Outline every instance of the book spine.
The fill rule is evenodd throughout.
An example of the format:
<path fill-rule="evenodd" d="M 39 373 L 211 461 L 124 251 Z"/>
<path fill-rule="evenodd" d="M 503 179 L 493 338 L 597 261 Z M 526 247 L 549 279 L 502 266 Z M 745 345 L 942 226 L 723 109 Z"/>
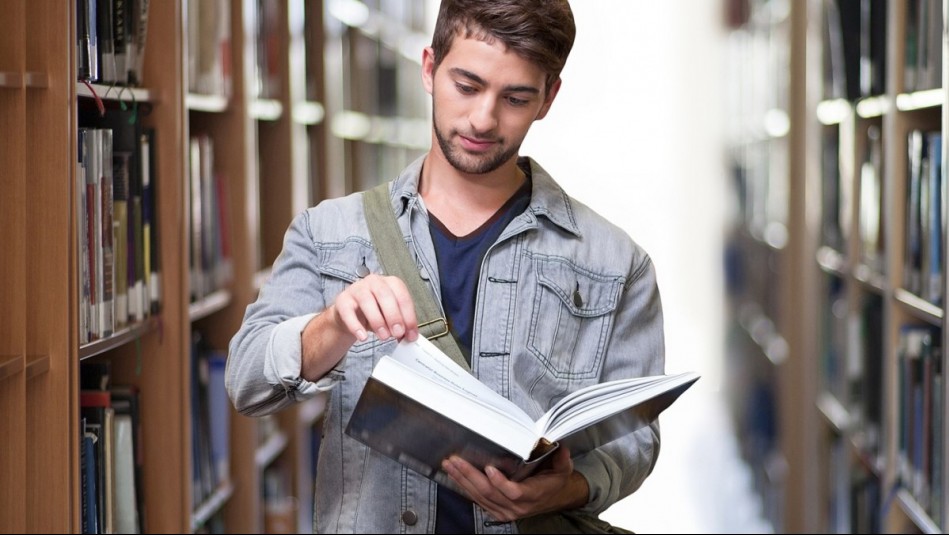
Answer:
<path fill-rule="evenodd" d="M 99 198 L 101 205 L 100 226 L 98 227 L 101 235 L 102 281 L 102 306 L 100 310 L 100 317 L 102 332 L 102 336 L 110 336 L 114 333 L 115 321 L 115 280 L 113 238 L 114 234 L 113 223 L 112 183 L 113 179 L 112 168 L 112 131 L 108 129 L 99 129 L 100 141 L 100 189 Z"/>

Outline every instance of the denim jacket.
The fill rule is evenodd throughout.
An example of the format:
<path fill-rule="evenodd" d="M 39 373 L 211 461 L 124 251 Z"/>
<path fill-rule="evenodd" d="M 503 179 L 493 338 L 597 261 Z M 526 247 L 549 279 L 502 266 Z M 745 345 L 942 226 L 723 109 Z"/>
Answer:
<path fill-rule="evenodd" d="M 481 381 L 523 408 L 536 418 L 567 393 L 592 383 L 621 378 L 664 373 L 664 339 L 662 313 L 654 267 L 648 255 L 623 231 L 566 194 L 537 163 L 527 157 L 533 175 L 530 207 L 511 222 L 485 254 L 480 272 L 471 353 L 471 372 Z M 314 383 L 301 378 L 301 332 L 309 320 L 330 305 L 342 290 L 358 278 L 363 266 L 380 273 L 380 265 L 370 241 L 360 192 L 345 197 L 326 200 L 298 215 L 287 230 L 282 251 L 256 301 L 247 307 L 243 324 L 230 342 L 226 377 L 227 389 L 237 410 L 244 415 L 266 415 L 326 391 L 329 395 L 317 468 L 314 532 L 421 533 L 434 531 L 436 486 L 429 480 L 344 434 L 344 429 L 374 364 L 396 344 L 370 337 L 353 345 L 335 368 Z M 590 495 L 584 510 L 597 514 L 638 488 L 653 469 L 659 452 L 659 430 L 657 422 L 574 460 L 574 467 L 589 481 Z M 438 271 L 426 211 L 417 189 L 423 158 L 409 165 L 390 186 L 392 206 L 407 244 L 432 291 L 439 295 Z M 516 533 L 516 523 L 495 524 L 475 505 L 476 530 L 480 533 Z"/>

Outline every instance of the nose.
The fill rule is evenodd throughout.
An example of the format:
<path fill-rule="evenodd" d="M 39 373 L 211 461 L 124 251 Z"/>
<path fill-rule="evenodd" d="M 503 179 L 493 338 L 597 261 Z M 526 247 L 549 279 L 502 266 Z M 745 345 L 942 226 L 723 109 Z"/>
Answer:
<path fill-rule="evenodd" d="M 496 99 L 486 92 L 481 98 L 477 99 L 469 115 L 469 121 L 473 130 L 478 133 L 489 133 L 494 131 L 498 125 L 498 121 L 496 113 Z"/>

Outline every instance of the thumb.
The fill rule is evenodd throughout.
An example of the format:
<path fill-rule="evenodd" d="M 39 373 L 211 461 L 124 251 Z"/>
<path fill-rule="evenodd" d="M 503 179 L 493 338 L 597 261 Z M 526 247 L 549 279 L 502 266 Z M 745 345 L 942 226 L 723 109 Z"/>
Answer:
<path fill-rule="evenodd" d="M 554 471 L 561 472 L 573 472 L 573 464 L 569 448 L 561 447 L 554 454 L 551 463 L 551 467 Z"/>

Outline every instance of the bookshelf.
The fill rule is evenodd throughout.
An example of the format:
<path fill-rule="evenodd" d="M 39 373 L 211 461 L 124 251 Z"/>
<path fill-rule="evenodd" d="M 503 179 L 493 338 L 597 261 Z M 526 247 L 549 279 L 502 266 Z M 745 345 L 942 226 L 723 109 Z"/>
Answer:
<path fill-rule="evenodd" d="M 0 463 L 0 525 L 13 532 L 80 532 L 84 524 L 83 428 L 80 421 L 82 381 L 92 370 L 107 369 L 111 386 L 130 385 L 137 393 L 142 470 L 135 480 L 143 497 L 138 512 L 145 532 L 260 532 L 267 524 L 264 488 L 267 468 L 278 465 L 289 475 L 284 494 L 301 504 L 312 500 L 312 454 L 323 408 L 318 399 L 273 419 L 274 434 L 265 436 L 265 423 L 229 412 L 229 466 L 207 495 L 199 495 L 192 478 L 200 461 L 192 452 L 202 433 L 194 428 L 196 401 L 191 392 L 193 347 L 199 339 L 207 350 L 224 350 L 265 275 L 292 216 L 320 197 L 325 173 L 323 3 L 298 0 L 154 1 L 147 3 L 147 34 L 140 84 L 130 88 L 103 81 L 79 82 L 77 43 L 88 2 L 15 0 L 3 6 L 12 28 L 0 38 L 0 118 L 10 137 L 0 148 L 0 220 L 3 224 L 0 295 L 6 311 L 0 315 L 0 403 L 7 440 Z M 153 220 L 157 237 L 149 250 L 159 268 L 158 307 L 89 337 L 79 326 L 84 309 L 81 237 L 89 230 L 80 219 L 86 167 L 77 165 L 80 127 L 104 127 L 113 119 L 127 120 L 135 136 L 152 131 L 150 149 L 130 157 L 143 171 L 151 161 L 150 182 L 155 188 Z M 230 51 L 218 80 L 190 67 L 191 52 L 203 50 L 207 36 L 221 38 Z M 256 88 L 259 42 L 267 40 L 268 71 L 280 89 L 264 96 Z M 193 162 L 206 163 L 212 182 L 192 184 Z M 301 514 L 279 529 L 307 531 L 311 522 Z M 222 24 L 205 33 L 192 33 L 208 13 Z M 217 158 L 206 158 L 190 140 L 204 136 Z M 275 15 L 264 36 L 255 24 L 264 11 Z M 197 213 L 209 231 L 195 234 Z M 133 12 L 141 2 L 128 1 L 123 5 Z M 195 250 L 203 263 L 193 264 Z"/>
<path fill-rule="evenodd" d="M 743 68 L 731 108 L 740 119 L 729 131 L 739 209 L 727 258 L 734 327 L 730 352 L 739 393 L 733 396 L 734 413 L 743 429 L 765 429 L 772 449 L 764 456 L 746 455 L 754 466 L 777 456 L 786 466 L 776 486 L 766 474 L 760 487 L 777 531 L 942 533 L 946 531 L 946 387 L 942 372 L 946 363 L 945 247 L 946 237 L 945 137 L 940 135 L 947 127 L 945 0 L 923 0 L 903 2 L 818 0 L 783 2 L 729 2 L 729 37 L 732 58 Z M 777 205 L 786 223 L 779 247 L 769 241 L 767 211 L 758 195 L 790 177 Z M 787 110 L 787 136 L 776 136 L 753 126 L 774 118 L 772 109 Z M 774 55 L 773 46 L 786 51 L 779 68 L 785 75 L 768 75 L 754 60 Z M 749 417 L 752 392 L 774 402 L 765 416 Z M 784 360 L 765 359 L 776 335 L 784 341 Z M 748 95 L 772 95 L 764 107 Z M 749 148 L 765 145 L 764 157 Z"/>
<path fill-rule="evenodd" d="M 91 434 L 103 432 L 90 411 L 88 390 L 101 389 L 104 375 L 114 401 L 113 419 L 120 411 L 120 386 L 135 399 L 134 481 L 141 499 L 133 509 L 144 532 L 309 532 L 312 523 L 313 479 L 325 398 L 317 398 L 269 418 L 243 418 L 227 405 L 211 419 L 222 359 L 247 305 L 254 300 L 280 249 L 285 229 L 298 212 L 326 197 L 344 194 L 393 176 L 428 145 L 428 101 L 419 86 L 421 48 L 433 23 L 430 3 L 343 0 L 14 0 L 3 7 L 14 25 L 0 37 L 0 119 L 10 138 L 0 147 L 0 407 L 9 439 L 0 458 L 0 525 L 14 532 L 81 532 L 90 518 L 88 458 L 96 456 Z M 119 66 L 115 37 L 145 28 L 141 69 L 131 62 L 134 79 L 130 86 L 103 78 L 79 81 L 91 69 L 89 11 L 136 13 L 146 5 L 147 25 L 116 16 L 97 35 L 114 34 L 108 64 Z M 107 321 L 105 280 L 129 308 Z M 88 178 L 108 175 L 122 185 L 128 171 L 128 198 Z M 128 236 L 129 241 L 113 242 L 113 276 L 106 275 L 106 249 L 94 240 Z M 86 144 L 113 136 L 133 144 Z M 97 434 L 95 444 L 114 443 Z"/>

